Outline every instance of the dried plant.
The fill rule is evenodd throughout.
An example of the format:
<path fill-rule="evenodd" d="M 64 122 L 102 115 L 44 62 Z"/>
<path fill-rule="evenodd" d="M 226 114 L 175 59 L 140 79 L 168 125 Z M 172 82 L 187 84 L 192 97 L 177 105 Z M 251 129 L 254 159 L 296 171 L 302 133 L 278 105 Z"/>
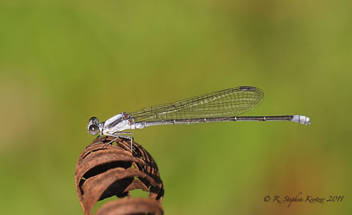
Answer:
<path fill-rule="evenodd" d="M 131 153 L 130 140 L 120 139 L 114 140 L 114 137 L 107 136 L 102 138 L 101 143 L 99 138 L 93 141 L 82 153 L 76 165 L 75 178 L 76 188 L 80 203 L 85 214 L 90 215 L 94 207 L 97 202 L 106 198 L 114 196 L 119 197 L 116 200 L 109 202 L 98 209 L 97 214 L 163 214 L 161 203 L 164 193 L 163 183 L 160 177 L 156 163 L 148 152 L 141 146 L 134 142 Z M 133 198 L 128 191 L 139 189 L 149 193 L 149 198 Z M 108 144 L 111 140 L 113 144 Z"/>

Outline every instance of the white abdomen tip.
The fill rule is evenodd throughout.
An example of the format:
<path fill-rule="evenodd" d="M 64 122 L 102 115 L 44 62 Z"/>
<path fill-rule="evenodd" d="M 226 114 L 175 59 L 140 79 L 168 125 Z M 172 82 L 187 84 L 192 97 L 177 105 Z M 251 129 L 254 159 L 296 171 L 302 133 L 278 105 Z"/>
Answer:
<path fill-rule="evenodd" d="M 291 120 L 293 122 L 301 123 L 302 124 L 306 125 L 310 125 L 311 122 L 309 117 L 298 115 L 294 115 Z"/>

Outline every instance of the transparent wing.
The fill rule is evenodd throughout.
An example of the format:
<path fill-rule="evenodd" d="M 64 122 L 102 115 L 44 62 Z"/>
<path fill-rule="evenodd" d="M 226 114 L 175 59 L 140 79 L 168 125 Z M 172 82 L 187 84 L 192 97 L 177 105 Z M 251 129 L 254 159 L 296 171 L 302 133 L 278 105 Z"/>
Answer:
<path fill-rule="evenodd" d="M 255 108 L 257 106 L 263 102 L 264 98 L 264 94 L 262 90 L 256 87 L 244 86 L 232 88 L 202 95 L 178 101 L 177 102 L 147 107 L 134 112 L 130 113 L 136 122 L 170 120 L 186 119 L 205 118 L 226 117 L 237 116 Z"/>

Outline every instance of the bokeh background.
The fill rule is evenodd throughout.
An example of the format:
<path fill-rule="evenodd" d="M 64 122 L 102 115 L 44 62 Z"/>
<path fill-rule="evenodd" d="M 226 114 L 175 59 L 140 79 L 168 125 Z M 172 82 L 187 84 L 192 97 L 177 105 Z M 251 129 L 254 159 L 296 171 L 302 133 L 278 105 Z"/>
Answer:
<path fill-rule="evenodd" d="M 0 209 L 2 214 L 83 214 L 78 201 L 74 184 L 75 163 L 83 150 L 94 138 L 87 133 L 86 128 L 89 117 L 96 116 L 103 120 L 123 111 L 133 111 L 147 106 L 164 103 L 223 89 L 245 85 L 260 87 L 266 94 L 264 103 L 246 115 L 273 115 L 300 114 L 310 116 L 313 123 L 309 126 L 286 122 L 232 122 L 190 126 L 156 126 L 134 132 L 135 140 L 149 151 L 157 162 L 166 190 L 163 206 L 167 214 L 346 214 L 351 211 L 351 166 L 352 147 L 350 115 L 352 107 L 351 83 L 352 79 L 352 3 L 348 1 L 281 1 L 277 0 L 193 1 L 50 1 L 40 0 L 24 1 L 2 0 L 0 4 L 0 94 L 1 98 L 0 185 Z M 307 203 L 272 203 L 273 196 L 292 197 L 298 196 L 305 200 L 306 196 L 325 198 L 332 196 L 344 196 L 343 202 Z M 266 196 L 272 197 L 270 202 L 263 201 Z"/>

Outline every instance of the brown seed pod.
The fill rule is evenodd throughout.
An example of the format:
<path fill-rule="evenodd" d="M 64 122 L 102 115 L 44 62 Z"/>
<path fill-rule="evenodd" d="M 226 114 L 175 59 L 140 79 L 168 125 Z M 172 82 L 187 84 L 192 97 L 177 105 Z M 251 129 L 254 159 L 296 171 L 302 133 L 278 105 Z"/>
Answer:
<path fill-rule="evenodd" d="M 156 163 L 148 152 L 141 146 L 134 142 L 132 152 L 129 140 L 107 136 L 101 139 L 98 138 L 91 143 L 82 153 L 76 165 L 75 178 L 76 188 L 80 203 L 85 214 L 90 215 L 96 203 L 99 201 L 109 197 L 115 196 L 119 198 L 102 206 L 97 212 L 97 214 L 163 214 L 161 203 L 164 193 L 163 183 L 160 177 Z M 149 198 L 145 199 L 131 197 L 129 191 L 139 189 L 149 193 Z"/>

